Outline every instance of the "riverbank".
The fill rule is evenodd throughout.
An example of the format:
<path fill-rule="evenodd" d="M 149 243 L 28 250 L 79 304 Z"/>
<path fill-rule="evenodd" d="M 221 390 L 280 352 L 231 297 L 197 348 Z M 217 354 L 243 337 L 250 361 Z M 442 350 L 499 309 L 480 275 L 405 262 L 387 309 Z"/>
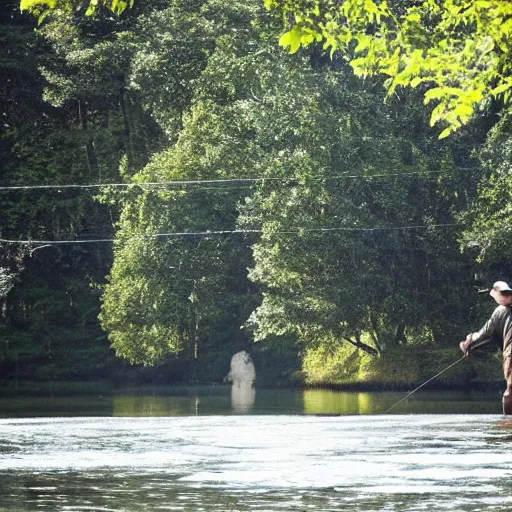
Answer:
<path fill-rule="evenodd" d="M 426 389 L 455 390 L 471 389 L 488 390 L 498 390 L 504 387 L 500 354 L 482 350 L 460 361 L 461 353 L 455 348 L 411 347 L 389 350 L 378 358 L 357 352 L 336 351 L 322 348 L 306 352 L 302 360 L 302 369 L 296 357 L 293 361 L 285 354 L 264 354 L 256 352 L 253 356 L 256 367 L 258 388 L 293 388 L 297 389 L 318 388 L 345 391 L 404 391 L 414 389 L 457 361 L 454 366 L 428 384 Z M 32 378 L 0 380 L 0 393 L 5 395 L 28 394 L 108 394 L 117 389 L 129 387 L 137 388 L 166 386 L 221 385 L 229 370 L 228 362 L 221 367 L 218 361 L 213 372 L 212 364 L 193 367 L 193 362 L 181 363 L 178 371 L 178 361 L 172 361 L 167 364 L 152 368 L 120 366 L 119 362 L 111 373 L 103 372 L 101 376 L 88 375 L 71 378 Z"/>
<path fill-rule="evenodd" d="M 168 392 L 173 389 L 184 390 L 199 385 L 214 388 L 228 388 L 230 384 L 213 382 L 193 383 L 186 382 L 167 384 L 133 384 L 125 385 L 105 379 L 87 381 L 4 381 L 0 383 L 0 394 L 5 397 L 23 395 L 57 396 L 76 395 L 89 395 L 106 396 L 128 390 L 138 393 L 143 392 L 155 393 Z M 257 389 L 291 389 L 299 390 L 312 389 L 355 392 L 398 391 L 408 392 L 425 382 L 435 374 L 430 374 L 422 380 L 418 377 L 414 380 L 387 379 L 386 381 L 371 380 L 367 381 L 345 379 L 338 381 L 334 380 L 311 382 L 305 382 L 297 379 L 277 384 L 256 385 Z M 505 386 L 504 380 L 497 377 L 485 380 L 477 376 L 473 378 L 466 374 L 473 374 L 474 367 L 479 363 L 468 363 L 468 368 L 463 371 L 464 377 L 444 379 L 440 377 L 427 384 L 422 390 L 457 391 L 503 391 Z"/>
<path fill-rule="evenodd" d="M 396 390 L 412 389 L 427 381 L 449 366 L 453 365 L 450 369 L 440 375 L 428 384 L 428 388 L 449 390 L 460 389 L 499 389 L 504 386 L 501 359 L 501 354 L 487 350 L 477 351 L 469 357 L 461 359 L 461 353 L 455 348 L 435 348 L 427 346 L 413 346 L 391 349 L 377 358 L 355 351 L 347 355 L 345 350 L 331 350 L 321 347 L 305 354 L 302 371 L 300 377 L 304 385 L 311 387 L 353 391 Z"/>

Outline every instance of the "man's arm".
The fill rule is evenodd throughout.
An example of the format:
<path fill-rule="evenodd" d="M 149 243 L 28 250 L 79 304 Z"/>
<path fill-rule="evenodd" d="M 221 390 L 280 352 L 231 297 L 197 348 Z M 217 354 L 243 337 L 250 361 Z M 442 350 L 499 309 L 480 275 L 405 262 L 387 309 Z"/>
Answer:
<path fill-rule="evenodd" d="M 467 335 L 466 339 L 459 344 L 460 348 L 466 357 L 470 351 L 491 341 L 493 335 L 497 333 L 497 327 L 499 323 L 499 320 L 503 314 L 506 308 L 499 306 L 494 311 L 490 318 L 478 332 Z"/>

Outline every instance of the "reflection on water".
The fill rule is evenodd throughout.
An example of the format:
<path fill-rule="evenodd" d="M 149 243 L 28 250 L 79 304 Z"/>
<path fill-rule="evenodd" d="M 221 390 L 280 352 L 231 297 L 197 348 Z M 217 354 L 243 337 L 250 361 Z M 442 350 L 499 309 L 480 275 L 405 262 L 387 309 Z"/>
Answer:
<path fill-rule="evenodd" d="M 112 415 L 123 417 L 174 416 L 224 413 L 228 412 L 239 413 L 249 413 L 255 404 L 256 390 L 251 384 L 242 384 L 231 385 L 231 394 L 227 395 L 225 387 L 221 393 L 200 395 L 172 396 L 158 394 L 128 395 L 115 396 L 112 401 Z"/>
<path fill-rule="evenodd" d="M 112 401 L 112 416 L 137 417 L 166 416 L 197 415 L 200 409 L 200 400 L 199 396 L 191 397 L 182 397 L 159 395 L 129 395 L 125 396 L 115 396 Z"/>
<path fill-rule="evenodd" d="M 502 410 L 499 394 L 489 392 L 447 392 L 432 391 L 416 393 L 392 410 L 391 414 L 415 413 L 423 414 L 500 414 Z M 328 390 L 313 389 L 304 391 L 304 413 L 309 414 L 382 414 L 403 397 L 407 393 L 387 392 L 343 392 Z"/>
<path fill-rule="evenodd" d="M 320 390 L 276 390 L 237 386 L 130 389 L 108 396 L 72 396 L 0 398 L 0 508 L 2 512 L 111 510 L 115 511 L 158 511 L 165 510 L 199 512 L 292 511 L 338 512 L 395 511 L 512 511 L 512 420 L 501 416 L 501 401 L 498 393 L 475 393 L 419 392 L 398 406 L 390 415 L 381 414 L 403 397 L 404 393 L 355 393 Z"/>
<path fill-rule="evenodd" d="M 233 384 L 231 391 L 231 407 L 234 412 L 243 413 L 249 412 L 254 407 L 256 396 L 256 389 L 253 387 L 252 382 L 241 381 Z"/>
<path fill-rule="evenodd" d="M 316 389 L 303 390 L 281 389 L 255 389 L 250 386 L 235 385 L 227 386 L 170 387 L 121 390 L 111 395 L 101 396 L 20 396 L 0 399 L 0 418 L 55 416 L 107 416 L 134 417 L 227 414 L 308 414 L 353 415 L 382 414 L 403 397 L 405 393 L 393 392 L 345 392 Z M 501 395 L 496 392 L 423 392 L 415 394 L 392 410 L 390 414 L 501 414 Z"/>
<path fill-rule="evenodd" d="M 315 389 L 304 391 L 304 413 L 309 414 L 374 414 L 379 412 L 381 394 L 373 394 L 361 392 L 357 393 L 353 392 L 339 392 L 327 390 Z"/>
<path fill-rule="evenodd" d="M 165 510 L 199 512 L 292 511 L 338 512 L 397 511 L 512 511 L 512 453 L 509 435 L 510 422 L 497 415 L 390 415 L 321 417 L 298 415 L 244 415 L 126 418 L 60 418 L 0 419 L 0 510 L 9 512 L 106 510 L 113 511 L 158 511 Z"/>

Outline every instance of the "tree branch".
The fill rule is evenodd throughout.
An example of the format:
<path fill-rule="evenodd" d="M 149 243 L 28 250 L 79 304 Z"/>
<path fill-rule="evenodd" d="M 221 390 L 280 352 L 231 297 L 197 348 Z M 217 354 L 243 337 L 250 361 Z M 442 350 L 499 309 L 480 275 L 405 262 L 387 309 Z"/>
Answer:
<path fill-rule="evenodd" d="M 366 353 L 373 355 L 377 355 L 379 354 L 378 350 L 363 342 L 357 340 L 355 341 L 348 337 L 342 336 L 343 339 L 352 345 Z"/>

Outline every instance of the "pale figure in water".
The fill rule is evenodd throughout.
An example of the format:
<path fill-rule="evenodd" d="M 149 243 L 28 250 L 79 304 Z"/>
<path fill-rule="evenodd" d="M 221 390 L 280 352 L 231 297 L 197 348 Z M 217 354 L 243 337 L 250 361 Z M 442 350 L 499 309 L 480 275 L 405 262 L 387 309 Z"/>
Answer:
<path fill-rule="evenodd" d="M 228 377 L 228 381 L 232 382 L 232 388 L 231 397 L 233 410 L 240 412 L 247 412 L 254 405 L 256 392 L 255 388 L 256 376 L 255 368 L 250 354 L 245 351 L 241 351 L 233 355 L 231 362 L 231 368 Z"/>

